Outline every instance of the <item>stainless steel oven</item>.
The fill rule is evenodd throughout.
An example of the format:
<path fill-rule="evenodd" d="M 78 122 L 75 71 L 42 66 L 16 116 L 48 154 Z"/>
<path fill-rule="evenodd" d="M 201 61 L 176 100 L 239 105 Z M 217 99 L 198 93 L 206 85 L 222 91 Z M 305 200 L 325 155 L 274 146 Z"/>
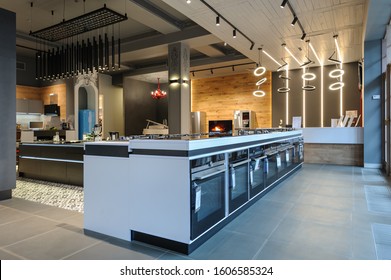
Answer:
<path fill-rule="evenodd" d="M 264 151 L 266 156 L 264 165 L 265 164 L 264 168 L 265 176 L 265 188 L 267 188 L 268 187 L 278 179 L 278 167 L 280 158 L 278 152 L 274 146 L 271 145 L 266 147 L 268 148 Z"/>
<path fill-rule="evenodd" d="M 250 192 L 250 198 L 251 198 L 255 196 L 263 190 L 264 190 L 265 186 L 265 162 L 266 156 L 264 153 L 263 147 L 262 146 L 258 146 L 250 149 L 250 161 L 249 170 Z"/>
<path fill-rule="evenodd" d="M 226 171 L 225 158 L 224 154 L 221 154 L 192 160 L 191 163 L 191 239 L 193 240 L 217 223 L 225 217 L 225 173 Z"/>
<path fill-rule="evenodd" d="M 249 184 L 249 167 L 248 148 L 243 150 L 237 151 L 229 153 L 229 213 L 231 213 L 238 208 L 248 201 L 249 197 L 249 192 L 248 188 Z"/>

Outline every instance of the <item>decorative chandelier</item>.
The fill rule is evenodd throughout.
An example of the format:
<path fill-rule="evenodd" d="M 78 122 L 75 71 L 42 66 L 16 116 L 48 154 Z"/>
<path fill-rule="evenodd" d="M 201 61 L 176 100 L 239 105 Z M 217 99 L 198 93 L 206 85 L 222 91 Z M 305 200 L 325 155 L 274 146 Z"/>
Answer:
<path fill-rule="evenodd" d="M 119 23 L 127 19 L 127 15 L 122 15 L 108 8 L 104 3 L 104 7 L 68 20 L 63 19 L 63 21 L 59 23 L 34 32 L 30 31 L 30 35 L 36 38 L 39 49 L 36 53 L 36 79 L 47 80 L 63 79 L 82 74 L 94 72 L 103 72 L 119 70 L 121 62 L 120 57 L 121 53 L 120 46 L 121 44 L 119 36 Z M 118 36 L 117 43 L 114 37 L 114 24 L 118 24 Z M 108 34 L 109 26 L 112 26 L 111 39 Z M 99 30 L 89 38 L 94 30 Z M 33 2 L 30 5 L 32 15 Z M 49 42 L 56 42 L 51 44 L 49 48 Z M 64 12 L 65 10 L 65 0 L 64 2 Z M 54 15 L 54 11 L 52 11 L 52 16 Z M 117 61 L 115 58 L 117 53 Z"/>
<path fill-rule="evenodd" d="M 167 94 L 166 92 L 161 90 L 160 87 L 160 78 L 157 78 L 158 81 L 157 88 L 156 90 L 151 92 L 151 97 L 154 99 L 160 99 L 165 98 Z"/>

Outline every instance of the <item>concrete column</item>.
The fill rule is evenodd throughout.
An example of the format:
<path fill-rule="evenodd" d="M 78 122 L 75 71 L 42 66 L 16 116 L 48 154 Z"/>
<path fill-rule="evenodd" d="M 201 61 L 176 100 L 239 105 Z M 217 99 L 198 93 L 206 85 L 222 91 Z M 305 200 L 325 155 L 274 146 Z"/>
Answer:
<path fill-rule="evenodd" d="M 16 17 L 15 13 L 5 10 L 0 8 L 0 32 L 1 36 L 0 45 L 0 116 L 1 123 L 0 144 L 0 200 L 12 198 L 12 190 L 16 185 L 16 99 Z"/>
<path fill-rule="evenodd" d="M 180 134 L 190 133 L 190 112 L 191 108 L 190 89 L 189 78 L 190 56 L 190 51 L 189 46 L 183 43 L 176 43 L 169 45 L 168 62 L 169 91 L 168 92 L 168 118 L 169 134 L 175 134 L 182 133 Z"/>

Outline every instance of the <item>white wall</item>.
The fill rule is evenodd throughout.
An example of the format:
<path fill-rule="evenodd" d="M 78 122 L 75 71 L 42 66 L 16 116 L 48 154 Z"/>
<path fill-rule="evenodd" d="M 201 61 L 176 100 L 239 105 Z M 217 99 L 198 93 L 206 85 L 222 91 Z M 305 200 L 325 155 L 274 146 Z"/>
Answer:
<path fill-rule="evenodd" d="M 112 85 L 112 77 L 108 75 L 99 74 L 98 81 L 99 87 L 99 96 L 102 96 L 103 106 L 103 133 L 102 137 L 107 139 L 110 131 L 114 131 L 119 132 L 120 137 L 125 135 L 125 121 L 123 92 L 123 88 L 118 87 Z"/>

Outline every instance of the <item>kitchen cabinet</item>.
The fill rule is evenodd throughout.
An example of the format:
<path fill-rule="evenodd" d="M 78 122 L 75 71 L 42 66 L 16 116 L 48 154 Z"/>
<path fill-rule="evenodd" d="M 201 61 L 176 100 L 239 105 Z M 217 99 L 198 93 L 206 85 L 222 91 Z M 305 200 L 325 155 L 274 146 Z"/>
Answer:
<path fill-rule="evenodd" d="M 43 112 L 43 103 L 41 100 L 25 99 L 17 99 L 16 102 L 16 111 L 17 113 L 36 114 L 42 114 Z"/>
<path fill-rule="evenodd" d="M 79 186 L 83 186 L 83 166 L 84 144 L 70 144 L 28 143 L 22 143 L 19 147 L 20 151 L 19 156 L 19 176 L 22 177 L 49 181 L 59 183 L 70 184 Z"/>

